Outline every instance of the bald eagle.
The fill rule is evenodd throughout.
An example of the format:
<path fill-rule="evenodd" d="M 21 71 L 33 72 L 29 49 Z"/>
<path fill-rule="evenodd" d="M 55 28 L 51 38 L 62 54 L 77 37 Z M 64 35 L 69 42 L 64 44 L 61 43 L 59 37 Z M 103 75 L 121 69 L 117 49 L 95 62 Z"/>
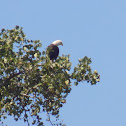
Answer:
<path fill-rule="evenodd" d="M 52 41 L 52 45 L 51 43 L 47 48 L 47 55 L 49 56 L 50 60 L 56 60 L 59 54 L 59 50 L 58 45 L 62 45 L 63 47 L 63 44 L 61 40 L 57 40 L 53 42 Z"/>

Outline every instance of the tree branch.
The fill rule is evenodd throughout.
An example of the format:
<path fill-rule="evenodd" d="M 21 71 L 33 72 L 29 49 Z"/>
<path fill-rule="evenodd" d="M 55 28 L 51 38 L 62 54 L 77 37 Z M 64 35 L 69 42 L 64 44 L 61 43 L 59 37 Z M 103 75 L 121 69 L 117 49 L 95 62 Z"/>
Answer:
<path fill-rule="evenodd" d="M 6 79 L 2 85 L 6 87 L 8 86 L 8 82 L 13 78 L 23 73 L 24 72 L 20 72 L 18 73 L 13 73 L 10 77 Z"/>

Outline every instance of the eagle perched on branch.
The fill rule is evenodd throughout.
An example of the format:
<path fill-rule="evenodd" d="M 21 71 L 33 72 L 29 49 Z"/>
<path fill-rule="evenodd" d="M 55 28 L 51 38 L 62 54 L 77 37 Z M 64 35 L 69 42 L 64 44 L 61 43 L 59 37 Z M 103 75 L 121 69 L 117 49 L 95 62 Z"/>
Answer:
<path fill-rule="evenodd" d="M 49 56 L 50 60 L 56 60 L 59 54 L 59 50 L 58 45 L 62 45 L 63 47 L 63 44 L 61 40 L 57 40 L 53 42 L 47 47 L 47 55 Z"/>

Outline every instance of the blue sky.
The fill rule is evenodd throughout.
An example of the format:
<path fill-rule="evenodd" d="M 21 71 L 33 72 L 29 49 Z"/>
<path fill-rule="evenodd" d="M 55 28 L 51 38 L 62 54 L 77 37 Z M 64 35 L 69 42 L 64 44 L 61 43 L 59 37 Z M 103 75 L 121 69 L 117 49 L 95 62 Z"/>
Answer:
<path fill-rule="evenodd" d="M 67 126 L 126 126 L 126 80 L 125 82 L 126 75 L 125 73 L 126 69 L 126 0 L 61 0 L 19 0 L 2 0 L 0 4 L 1 5 L 0 10 L 0 28 L 12 29 L 17 25 L 22 26 L 26 34 L 28 39 L 41 40 L 43 45 L 42 50 L 43 50 L 53 41 L 59 39 L 63 41 L 64 46 L 60 48 L 60 55 L 65 54 L 65 55 L 70 54 L 70 59 L 72 63 L 72 69 L 78 63 L 78 59 L 86 56 L 91 57 L 93 63 L 91 65 L 93 70 L 97 69 L 101 76 L 101 82 L 96 85 L 92 86 L 84 82 L 80 83 L 77 87 L 73 86 L 73 89 L 71 93 L 67 98 L 67 102 L 61 110 L 60 112 L 61 118 Z M 26 126 L 23 122 L 16 123 L 10 119 L 7 122 L 8 126 L 16 126 L 18 123 L 18 126 Z M 50 124 L 45 124 L 47 126 Z"/>

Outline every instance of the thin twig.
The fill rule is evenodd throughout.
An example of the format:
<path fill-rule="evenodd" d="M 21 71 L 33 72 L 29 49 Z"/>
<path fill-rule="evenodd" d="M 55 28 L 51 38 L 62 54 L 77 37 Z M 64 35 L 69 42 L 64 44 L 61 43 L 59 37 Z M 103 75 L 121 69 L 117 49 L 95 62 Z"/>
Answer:
<path fill-rule="evenodd" d="M 53 123 L 51 122 L 49 113 L 47 113 L 47 115 L 49 119 L 48 121 L 50 122 L 52 126 L 53 126 Z"/>
<path fill-rule="evenodd" d="M 26 96 L 31 98 L 35 98 L 35 96 L 33 96 L 33 97 L 26 94 L 22 94 L 20 95 Z"/>

